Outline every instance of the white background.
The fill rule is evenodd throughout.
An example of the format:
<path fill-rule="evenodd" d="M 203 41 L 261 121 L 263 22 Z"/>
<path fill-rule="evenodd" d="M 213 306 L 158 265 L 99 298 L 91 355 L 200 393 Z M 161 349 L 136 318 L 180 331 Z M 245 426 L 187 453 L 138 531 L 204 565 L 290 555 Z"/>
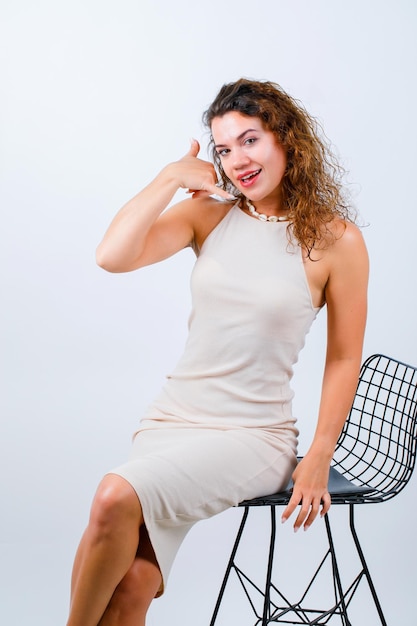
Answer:
<path fill-rule="evenodd" d="M 414 0 L 292 0 L 214 0 L 204 4 L 196 0 L 88 0 L 56 1 L 2 0 L 0 12 L 1 218 L 0 228 L 1 286 L 0 595 L 0 622 L 9 626 L 56 626 L 65 624 L 72 560 L 95 487 L 104 473 L 125 460 L 136 423 L 182 351 L 189 308 L 188 280 L 194 257 L 189 250 L 160 265 L 129 275 L 109 275 L 95 266 L 94 250 L 113 214 L 165 164 L 187 152 L 191 135 L 207 142 L 199 119 L 223 83 L 242 76 L 277 81 L 321 120 L 349 172 L 356 203 L 367 226 L 364 231 L 371 258 L 370 309 L 364 355 L 380 351 L 417 365 L 415 272 L 417 263 L 416 238 L 416 5 Z M 392 502 L 358 510 L 358 525 L 389 625 L 415 625 L 416 540 L 416 475 L 405 492 Z M 153 603 L 149 625 L 206 626 L 240 511 L 231 510 L 192 529 L 174 566 L 165 597 Z M 295 372 L 296 412 L 303 435 L 301 451 L 311 435 L 316 416 L 325 338 L 325 314 L 320 314 Z M 302 575 L 323 528 L 319 523 L 307 533 L 294 536 L 289 524 L 281 530 L 280 542 L 291 550 L 288 571 Z M 378 623 L 366 593 L 355 614 L 354 626 L 372 626 Z M 228 614 L 227 625 L 246 623 Z M 333 519 L 342 526 L 341 510 L 334 510 Z M 253 546 L 257 552 L 259 539 L 253 530 Z M 345 557 L 350 560 L 351 548 L 346 542 Z"/>

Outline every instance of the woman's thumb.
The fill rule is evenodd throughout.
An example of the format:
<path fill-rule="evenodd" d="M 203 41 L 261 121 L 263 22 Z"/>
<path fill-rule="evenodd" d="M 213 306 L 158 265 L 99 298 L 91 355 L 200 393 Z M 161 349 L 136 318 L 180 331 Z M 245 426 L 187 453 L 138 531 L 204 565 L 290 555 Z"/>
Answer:
<path fill-rule="evenodd" d="M 191 144 L 186 156 L 198 157 L 197 156 L 200 150 L 200 147 L 199 143 L 196 139 L 192 138 L 191 140 Z"/>

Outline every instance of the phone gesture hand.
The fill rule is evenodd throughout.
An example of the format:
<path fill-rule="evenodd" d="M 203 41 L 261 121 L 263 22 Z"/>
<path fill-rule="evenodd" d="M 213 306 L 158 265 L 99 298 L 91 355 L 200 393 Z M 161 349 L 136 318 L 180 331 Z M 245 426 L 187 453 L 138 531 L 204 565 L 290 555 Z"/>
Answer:
<path fill-rule="evenodd" d="M 216 195 L 228 200 L 236 199 L 233 195 L 227 192 L 217 185 L 217 175 L 213 164 L 198 158 L 200 147 L 199 142 L 193 138 L 189 151 L 180 160 L 175 163 L 177 170 L 177 174 L 179 177 L 179 186 L 185 189 L 195 198 L 206 196 Z"/>

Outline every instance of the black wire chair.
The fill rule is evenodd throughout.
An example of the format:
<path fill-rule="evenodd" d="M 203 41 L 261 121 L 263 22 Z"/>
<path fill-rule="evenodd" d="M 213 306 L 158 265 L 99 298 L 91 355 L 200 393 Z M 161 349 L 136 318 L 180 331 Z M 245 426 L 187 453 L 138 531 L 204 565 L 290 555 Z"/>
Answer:
<path fill-rule="evenodd" d="M 392 498 L 402 491 L 410 479 L 416 462 L 417 431 L 417 369 L 387 356 L 377 354 L 370 357 L 363 363 L 354 402 L 337 444 L 329 477 L 329 489 L 333 505 L 348 505 L 350 529 L 360 562 L 360 571 L 349 584 L 343 584 L 331 529 L 329 515 L 324 516 L 328 544 L 328 548 L 304 591 L 296 602 L 290 601 L 272 581 L 272 575 L 276 533 L 276 507 L 287 504 L 291 495 L 291 486 L 284 492 L 243 502 L 238 506 L 244 507 L 244 512 L 220 590 L 210 624 L 215 625 L 230 576 L 235 574 L 250 605 L 255 620 L 254 625 L 291 624 L 326 625 L 334 617 L 339 617 L 343 626 L 352 626 L 348 616 L 349 606 L 362 580 L 367 581 L 381 624 L 387 625 L 356 531 L 354 519 L 354 505 L 379 503 Z M 261 586 L 239 567 L 236 558 L 250 509 L 267 505 L 270 509 L 271 532 L 265 584 Z M 330 562 L 331 567 L 332 589 L 332 605 L 326 609 L 306 607 L 308 595 L 324 565 Z"/>

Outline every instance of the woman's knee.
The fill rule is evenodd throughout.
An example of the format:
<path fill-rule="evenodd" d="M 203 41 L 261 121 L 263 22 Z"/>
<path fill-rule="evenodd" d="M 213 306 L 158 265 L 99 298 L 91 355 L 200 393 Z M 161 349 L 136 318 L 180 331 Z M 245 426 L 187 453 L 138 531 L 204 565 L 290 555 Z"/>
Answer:
<path fill-rule="evenodd" d="M 131 567 L 116 589 L 112 601 L 115 604 L 129 612 L 138 611 L 142 611 L 146 612 L 149 606 L 161 587 L 161 575 L 158 567 L 154 564 L 146 560 L 137 557 Z"/>
<path fill-rule="evenodd" d="M 137 524 L 138 530 L 142 520 L 142 511 L 138 497 L 132 486 L 124 479 L 117 475 L 109 474 L 104 477 L 98 488 L 93 501 L 90 517 L 90 524 L 103 530 L 121 525 L 125 526 L 130 522 Z"/>
<path fill-rule="evenodd" d="M 98 626 L 114 626 L 118 625 L 129 626 L 145 623 L 146 615 L 150 605 L 156 594 L 155 590 L 156 584 L 150 586 L 146 579 L 142 575 L 140 568 L 136 568 L 134 564 L 116 588 L 101 620 Z"/>

